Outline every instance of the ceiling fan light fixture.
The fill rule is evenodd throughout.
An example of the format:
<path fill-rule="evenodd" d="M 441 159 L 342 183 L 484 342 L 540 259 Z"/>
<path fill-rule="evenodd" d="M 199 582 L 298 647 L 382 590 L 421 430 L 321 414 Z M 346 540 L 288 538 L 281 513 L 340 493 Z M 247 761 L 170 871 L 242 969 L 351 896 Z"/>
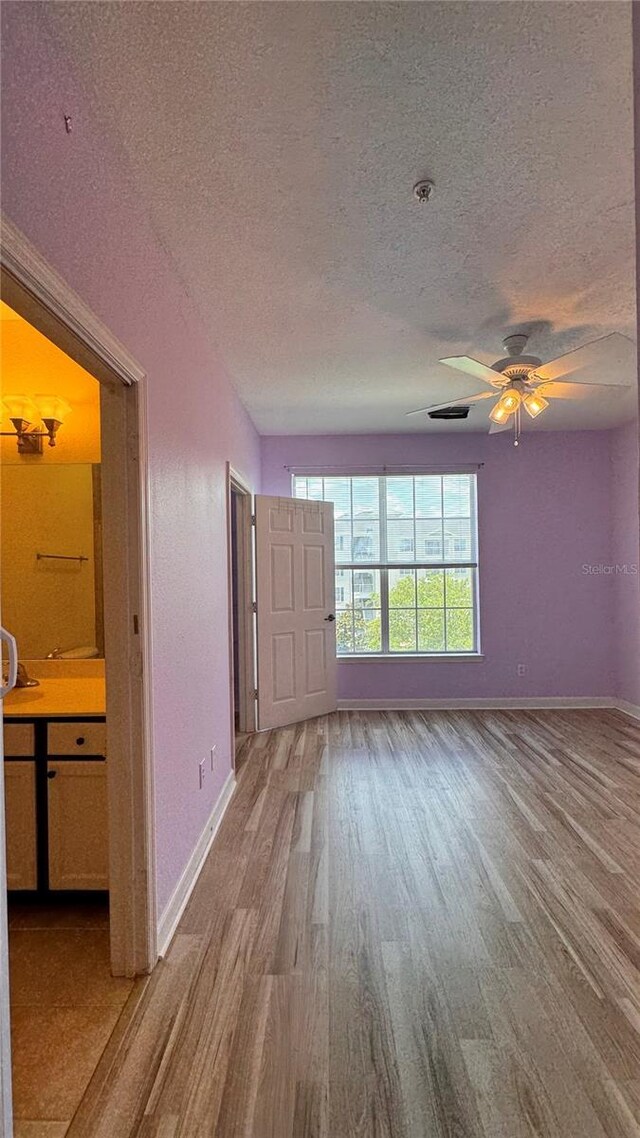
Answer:
<path fill-rule="evenodd" d="M 500 425 L 504 424 L 509 418 L 511 412 L 506 409 L 504 405 L 504 400 L 502 397 L 491 411 L 489 416 L 492 421 L 497 424 Z"/>
<path fill-rule="evenodd" d="M 520 393 L 516 388 L 510 387 L 505 391 L 500 400 L 498 406 L 502 405 L 508 414 L 515 412 L 521 403 L 522 397 Z"/>
<path fill-rule="evenodd" d="M 542 395 L 536 392 L 530 392 L 524 396 L 523 401 L 524 406 L 530 417 L 535 418 L 549 406 L 549 401 L 545 399 Z"/>

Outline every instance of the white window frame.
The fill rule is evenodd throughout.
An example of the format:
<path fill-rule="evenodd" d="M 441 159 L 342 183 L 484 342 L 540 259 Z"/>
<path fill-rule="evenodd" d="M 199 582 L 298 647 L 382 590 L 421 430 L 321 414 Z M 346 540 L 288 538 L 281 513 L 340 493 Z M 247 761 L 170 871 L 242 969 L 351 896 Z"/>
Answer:
<path fill-rule="evenodd" d="M 430 471 L 422 469 L 401 471 L 404 477 L 463 475 L 471 478 L 470 508 L 471 528 L 476 555 L 475 560 L 455 560 L 371 561 L 336 562 L 336 571 L 379 571 L 380 578 L 381 648 L 378 652 L 367 652 L 359 649 L 355 652 L 337 652 L 340 662 L 353 660 L 454 659 L 481 659 L 479 597 L 479 573 L 477 479 L 475 471 L 464 470 Z M 389 570 L 445 570 L 448 569 L 471 569 L 472 593 L 473 648 L 467 651 L 456 649 L 449 651 L 393 651 L 389 645 Z M 387 540 L 386 523 L 387 478 L 399 475 L 386 473 L 351 473 L 332 471 L 322 475 L 297 469 L 292 474 L 292 494 L 295 498 L 296 479 L 322 477 L 324 486 L 324 478 L 337 478 L 352 479 L 365 476 L 378 479 L 379 505 L 380 549 L 386 551 Z M 443 608 L 445 615 L 445 644 L 446 640 L 446 596 Z M 352 596 L 354 591 L 354 584 L 352 579 Z"/>

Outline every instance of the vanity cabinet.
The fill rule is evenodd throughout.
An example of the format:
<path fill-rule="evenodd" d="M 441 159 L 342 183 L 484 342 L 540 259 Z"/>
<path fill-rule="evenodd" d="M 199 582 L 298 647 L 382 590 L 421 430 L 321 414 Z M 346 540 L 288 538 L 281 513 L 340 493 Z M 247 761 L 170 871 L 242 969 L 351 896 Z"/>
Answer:
<path fill-rule="evenodd" d="M 35 759 L 6 762 L 4 767 L 5 785 L 6 853 L 7 877 L 7 889 L 12 890 L 35 890 L 37 886 L 37 844 Z"/>
<path fill-rule="evenodd" d="M 108 886 L 108 831 L 106 763 L 98 761 L 49 761 L 47 767 L 48 791 L 48 880 L 50 890 L 106 890 Z"/>
<path fill-rule="evenodd" d="M 5 779 L 8 889 L 48 892 L 108 889 L 108 808 L 106 750 L 106 724 L 103 717 L 53 719 L 41 717 L 28 722 L 5 719 Z"/>

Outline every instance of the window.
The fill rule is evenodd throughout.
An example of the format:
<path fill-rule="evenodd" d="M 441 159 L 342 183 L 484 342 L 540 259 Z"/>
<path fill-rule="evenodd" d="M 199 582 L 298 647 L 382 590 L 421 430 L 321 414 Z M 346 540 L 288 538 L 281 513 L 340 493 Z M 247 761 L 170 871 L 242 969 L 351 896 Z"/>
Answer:
<path fill-rule="evenodd" d="M 469 654 L 478 652 L 476 496 L 476 475 L 468 473 L 338 477 L 294 476 L 294 497 L 333 501 L 335 518 L 336 616 L 338 654 L 343 656 L 368 654 L 389 655 Z"/>

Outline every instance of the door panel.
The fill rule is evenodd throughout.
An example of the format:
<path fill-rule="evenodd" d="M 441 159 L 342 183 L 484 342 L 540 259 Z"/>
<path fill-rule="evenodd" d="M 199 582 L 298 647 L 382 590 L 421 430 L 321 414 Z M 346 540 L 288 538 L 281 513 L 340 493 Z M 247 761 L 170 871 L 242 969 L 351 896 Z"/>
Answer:
<path fill-rule="evenodd" d="M 256 496 L 256 574 L 258 673 L 258 726 L 264 729 L 295 722 L 335 710 L 337 669 L 334 601 L 334 524 L 332 503 L 262 496 Z"/>
<path fill-rule="evenodd" d="M 4 765 L 7 887 L 13 890 L 34 890 L 37 886 L 37 838 L 35 761 L 6 761 Z"/>
<path fill-rule="evenodd" d="M 108 810 L 106 761 L 48 760 L 49 888 L 53 890 L 107 890 L 109 886 L 108 865 Z"/>

